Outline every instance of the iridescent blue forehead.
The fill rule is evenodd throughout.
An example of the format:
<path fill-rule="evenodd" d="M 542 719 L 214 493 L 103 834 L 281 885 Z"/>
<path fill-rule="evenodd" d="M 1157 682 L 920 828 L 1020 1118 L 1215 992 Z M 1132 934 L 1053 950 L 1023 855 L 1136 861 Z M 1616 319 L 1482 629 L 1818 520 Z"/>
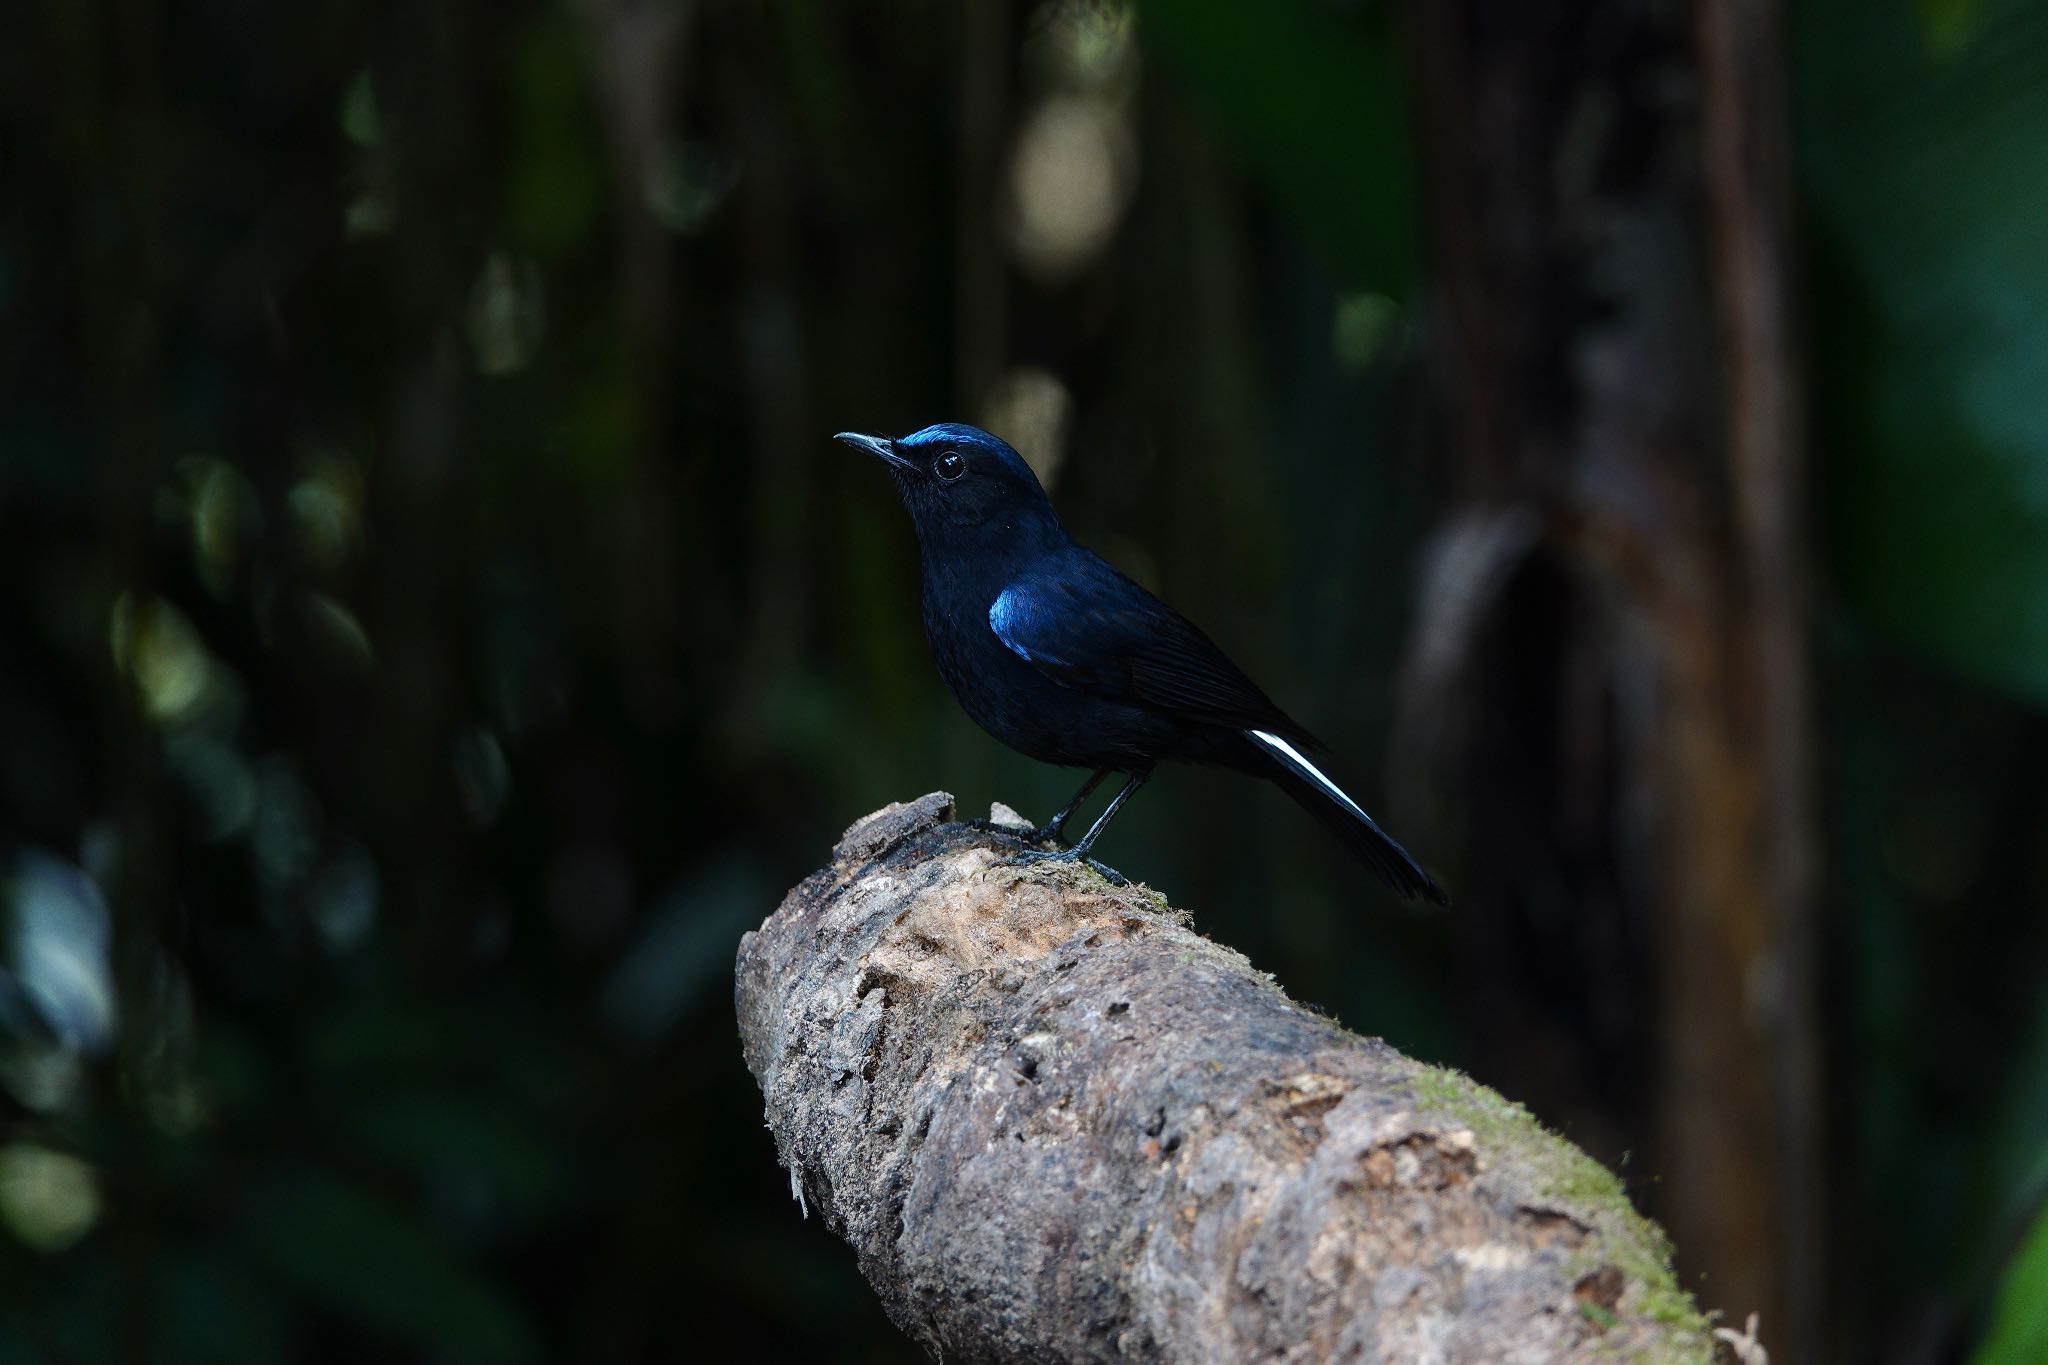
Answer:
<path fill-rule="evenodd" d="M 986 431 L 963 423 L 946 422 L 928 426 L 900 440 L 898 446 L 912 451 L 942 445 L 970 446 L 999 451 L 1008 449 L 1004 443 Z"/>

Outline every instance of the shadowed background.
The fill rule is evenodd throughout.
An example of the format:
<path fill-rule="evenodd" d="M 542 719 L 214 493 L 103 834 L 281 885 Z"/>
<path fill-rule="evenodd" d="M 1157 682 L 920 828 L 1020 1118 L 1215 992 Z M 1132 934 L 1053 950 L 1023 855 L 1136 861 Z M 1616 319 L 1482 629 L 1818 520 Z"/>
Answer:
<path fill-rule="evenodd" d="M 828 435 L 971 419 L 1021 448 L 1080 537 L 1198 621 L 1337 753 L 1336 772 L 1453 890 L 1450 914 L 1404 913 L 1278 794 L 1233 776 L 1169 769 L 1119 820 L 1101 851 L 1345 1024 L 1474 1072 L 1610 1163 L 1675 1235 L 1684 1280 L 1791 1359 L 2017 1365 L 2048 1352 L 2048 435 L 2048 5 L 2036 0 L 1360 3 L 741 3 L 736 0 L 437 0 L 426 5 L 30 0 L 0 46 L 0 1362 L 911 1359 L 833 1238 L 796 1214 L 733 1035 L 734 946 L 860 813 L 937 788 L 1047 816 L 1077 780 L 1007 754 L 957 714 L 924 654 L 911 532 L 884 477 Z"/>

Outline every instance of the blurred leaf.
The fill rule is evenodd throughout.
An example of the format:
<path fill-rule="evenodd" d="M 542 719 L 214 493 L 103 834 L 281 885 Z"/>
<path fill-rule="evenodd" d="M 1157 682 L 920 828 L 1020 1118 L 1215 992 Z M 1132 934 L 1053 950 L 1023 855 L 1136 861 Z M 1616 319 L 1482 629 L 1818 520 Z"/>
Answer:
<path fill-rule="evenodd" d="M 2048 1208 L 2044 1208 L 2035 1218 L 2023 1244 L 2013 1258 L 2002 1285 L 1986 1339 L 1974 1357 L 1971 1365 L 2037 1365 L 2048 1358 Z"/>
<path fill-rule="evenodd" d="M 566 406 L 559 439 L 547 447 L 559 468 L 593 491 L 608 491 L 619 486 L 629 467 L 629 455 L 637 435 L 637 413 L 632 390 L 623 371 L 610 357 L 603 366 L 580 383 Z"/>
<path fill-rule="evenodd" d="M 2018 1043 L 2013 1064 L 1999 1082 L 1996 1112 L 1977 1137 L 1967 1164 L 1981 1182 L 1969 1213 L 1975 1221 L 1973 1245 L 1989 1248 L 1969 1270 L 1979 1294 L 1997 1272 L 2004 1239 L 2034 1211 L 2048 1203 L 2048 997 L 2036 1002 L 2032 1023 Z"/>
<path fill-rule="evenodd" d="M 560 1190 L 562 1172 L 552 1150 L 528 1131 L 520 1118 L 504 1108 L 457 1095 L 416 1092 L 382 1094 L 355 1109 L 351 1119 L 361 1140 L 388 1159 L 411 1168 L 432 1180 L 458 1176 L 480 1179 L 487 1186 L 484 1196 L 525 1217 L 545 1207 Z"/>
<path fill-rule="evenodd" d="M 56 1281 L 58 1288 L 52 1301 L 50 1349 L 65 1365 L 100 1365 L 121 1360 L 117 1347 L 121 1317 L 117 1278 L 109 1258 L 103 1254 L 90 1254 L 66 1264 L 65 1273 Z M 73 1254 L 95 1251 L 90 1242 Z"/>
<path fill-rule="evenodd" d="M 1920 14 L 1929 47 L 1936 52 L 1946 54 L 1958 50 L 1969 38 L 1982 7 L 1978 0 L 1914 0 Z"/>
<path fill-rule="evenodd" d="M 0 1324 L 0 1365 L 41 1365 L 45 1358 L 22 1336 L 7 1324 Z"/>
<path fill-rule="evenodd" d="M 289 1330 L 282 1305 L 243 1269 L 221 1257 L 181 1254 L 165 1264 L 160 1289 L 160 1339 L 166 1344 L 168 1359 L 200 1365 L 270 1365 L 291 1360 Z"/>
<path fill-rule="evenodd" d="M 1312 4 L 1301 0 L 1249 6 L 1222 0 L 1140 3 L 1140 37 L 1275 188 L 1354 282 L 1399 295 L 1410 282 L 1415 261 L 1413 179 L 1397 52 L 1383 7 Z"/>
<path fill-rule="evenodd" d="M 461 1016 L 427 1002 L 408 1002 L 379 997 L 352 1001 L 318 1021 L 307 1041 L 305 1064 L 316 1073 L 331 1079 L 367 1076 L 382 1080 L 394 1075 L 420 1075 L 459 1065 L 469 1056 L 470 1041 Z"/>
<path fill-rule="evenodd" d="M 458 1261 L 428 1227 L 330 1175 L 309 1175 L 275 1188 L 257 1206 L 249 1230 L 258 1254 L 271 1270 L 313 1300 L 347 1318 L 464 1362 L 517 1362 L 535 1358 L 533 1330 L 502 1289 Z"/>
<path fill-rule="evenodd" d="M 756 867 L 736 859 L 726 859 L 686 876 L 644 919 L 638 938 L 605 983 L 600 1008 L 612 1028 L 641 1043 L 654 1042 L 712 989 L 727 990 L 739 936 L 759 923 L 760 907 L 774 896 Z"/>
<path fill-rule="evenodd" d="M 532 20 L 519 42 L 511 68 L 516 111 L 506 210 L 507 227 L 515 241 L 542 256 L 561 256 L 584 244 L 593 230 L 605 193 L 602 168 L 606 164 L 594 126 L 595 116 L 588 96 L 588 52 L 580 29 L 568 7 L 550 8 Z"/>
<path fill-rule="evenodd" d="M 340 112 L 340 122 L 343 131 L 350 141 L 361 147 L 368 148 L 377 146 L 382 140 L 382 123 L 377 104 L 375 85 L 370 70 L 364 69 L 352 81 L 343 97 Z"/>
<path fill-rule="evenodd" d="M 1806 176 L 1822 238 L 1839 249 L 1860 317 L 1841 307 L 1814 319 L 1815 347 L 1823 372 L 1816 431 L 1845 445 L 1828 513 L 1839 576 L 1855 610 L 1870 624 L 1966 671 L 2036 700 L 2048 701 L 2048 435 L 2048 196 L 2048 87 L 2037 76 L 2048 64 L 2048 4 L 2027 0 L 1987 4 L 1969 46 L 1946 61 L 1931 57 L 1903 8 L 1818 0 L 1798 10 L 1797 63 Z"/>

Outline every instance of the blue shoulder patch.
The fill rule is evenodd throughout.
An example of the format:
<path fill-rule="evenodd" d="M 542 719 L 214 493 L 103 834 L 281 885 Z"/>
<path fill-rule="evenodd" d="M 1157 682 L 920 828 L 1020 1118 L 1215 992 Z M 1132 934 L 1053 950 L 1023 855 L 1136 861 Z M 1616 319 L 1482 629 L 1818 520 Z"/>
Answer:
<path fill-rule="evenodd" d="M 989 625 L 1000 641 L 1011 651 L 1029 662 L 1057 665 L 1060 661 L 1042 653 L 1035 653 L 1025 642 L 1031 630 L 1031 605 L 1027 594 L 1016 587 L 1010 587 L 998 596 L 989 608 Z"/>

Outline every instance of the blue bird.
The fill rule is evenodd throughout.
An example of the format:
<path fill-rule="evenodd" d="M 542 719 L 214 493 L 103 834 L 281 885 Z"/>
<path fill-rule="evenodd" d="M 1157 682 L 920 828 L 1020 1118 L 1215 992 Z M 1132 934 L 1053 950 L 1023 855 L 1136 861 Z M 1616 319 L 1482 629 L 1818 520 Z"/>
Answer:
<path fill-rule="evenodd" d="M 1084 859 L 1117 813 L 1163 760 L 1217 764 L 1272 780 L 1328 827 L 1385 882 L 1404 895 L 1447 904 L 1445 891 L 1309 756 L 1323 746 L 1279 708 L 1193 624 L 1069 536 L 1030 466 L 1003 440 L 970 425 L 942 422 L 900 439 L 846 432 L 835 438 L 885 462 L 915 525 L 921 551 L 924 627 L 939 673 L 969 716 L 1003 744 L 1042 762 L 1095 770 L 1072 801 L 1027 838 L 1057 844 L 1071 815 L 1108 775 L 1126 774 L 1125 784 L 1079 841 L 1062 853 L 1025 853 L 1018 861 Z"/>

